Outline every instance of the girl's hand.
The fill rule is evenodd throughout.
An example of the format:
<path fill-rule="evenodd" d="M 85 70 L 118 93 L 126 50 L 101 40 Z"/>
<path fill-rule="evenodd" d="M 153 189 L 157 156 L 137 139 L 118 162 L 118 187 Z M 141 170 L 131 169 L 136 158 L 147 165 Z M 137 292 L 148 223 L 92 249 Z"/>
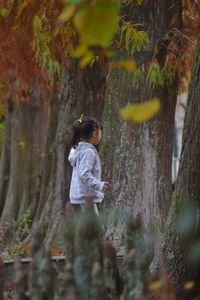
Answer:
<path fill-rule="evenodd" d="M 102 187 L 102 192 L 107 192 L 109 188 L 109 183 L 108 182 L 104 182 L 103 189 Z"/>

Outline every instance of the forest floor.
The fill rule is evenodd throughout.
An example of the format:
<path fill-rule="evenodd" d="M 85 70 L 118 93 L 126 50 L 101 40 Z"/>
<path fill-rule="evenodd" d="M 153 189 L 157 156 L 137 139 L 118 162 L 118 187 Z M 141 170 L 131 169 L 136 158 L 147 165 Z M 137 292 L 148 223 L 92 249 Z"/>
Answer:
<path fill-rule="evenodd" d="M 10 260 L 14 260 L 18 258 L 26 258 L 31 257 L 31 247 L 29 243 L 8 243 L 10 244 L 1 245 L 0 253 L 0 257 L 4 262 L 4 260 L 8 261 Z M 56 246 L 52 246 L 50 249 L 51 256 L 60 256 L 64 255 L 64 250 L 62 247 Z"/>

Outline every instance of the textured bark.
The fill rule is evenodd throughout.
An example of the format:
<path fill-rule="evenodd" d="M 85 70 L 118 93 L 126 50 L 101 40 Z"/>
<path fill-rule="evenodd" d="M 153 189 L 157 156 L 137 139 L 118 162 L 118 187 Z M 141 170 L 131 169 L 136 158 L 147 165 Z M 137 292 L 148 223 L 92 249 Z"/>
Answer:
<path fill-rule="evenodd" d="M 162 225 L 169 207 L 172 192 L 171 171 L 172 147 L 174 113 L 176 102 L 176 91 L 175 82 L 173 86 L 156 89 L 149 88 L 148 80 L 143 79 L 139 88 L 133 87 L 132 75 L 122 71 L 116 70 L 110 74 L 106 96 L 103 120 L 104 126 L 104 141 L 101 147 L 101 153 L 104 163 L 104 178 L 110 182 L 111 186 L 110 192 L 104 202 L 106 208 L 116 205 L 135 212 L 141 212 L 145 223 L 146 227 L 151 224 L 159 230 Z M 171 1 L 150 1 L 140 6 L 132 5 L 129 13 L 123 12 L 124 15 L 128 15 L 128 20 L 132 20 L 136 23 L 140 23 L 144 24 L 144 28 L 148 33 L 152 42 L 143 48 L 145 49 L 136 54 L 136 58 L 138 66 L 146 65 L 152 59 L 156 43 L 158 46 L 158 52 L 156 58 L 160 58 L 161 64 L 165 57 L 166 52 L 166 48 L 169 42 L 163 39 L 164 36 L 170 28 L 170 23 L 172 16 L 177 15 L 178 19 L 178 8 L 173 0 Z M 119 115 L 119 109 L 129 103 L 138 103 L 152 98 L 156 97 L 160 98 L 162 105 L 162 109 L 155 118 L 140 125 L 122 121 Z M 119 50 L 119 57 L 123 59 L 128 57 L 124 50 Z M 114 235 L 116 240 L 121 240 L 120 231 Z M 112 233 L 113 228 L 110 227 L 107 234 Z"/>
<path fill-rule="evenodd" d="M 187 296 L 184 292 L 183 287 L 187 281 L 195 281 L 194 288 L 188 295 L 189 299 L 191 299 L 191 292 L 199 293 L 200 264 L 198 260 L 193 264 L 188 261 L 188 253 L 195 241 L 198 241 L 200 235 L 199 226 L 199 217 L 200 201 L 199 197 L 200 193 L 200 162 L 199 158 L 200 152 L 200 107 L 199 103 L 200 91 L 200 39 L 197 46 L 197 47 L 192 76 L 189 90 L 183 135 L 183 144 L 178 175 L 172 202 L 167 220 L 166 227 L 164 233 L 163 247 L 164 257 L 171 275 L 181 299 L 187 298 Z M 182 203 L 184 199 L 190 202 L 196 209 L 196 216 L 194 216 L 195 222 L 191 232 L 185 235 L 181 235 L 177 230 L 181 207 L 180 200 Z"/>
<path fill-rule="evenodd" d="M 9 179 L 10 159 L 10 144 L 11 124 L 11 116 L 12 116 L 10 112 L 9 105 L 8 108 L 6 112 L 5 123 L 5 129 L 3 143 L 1 156 L 0 173 L 0 213 L 2 213 L 5 202 L 7 190 L 8 188 Z"/>
<path fill-rule="evenodd" d="M 105 200 L 105 208 L 114 205 L 121 205 L 128 210 L 132 209 L 136 212 L 142 212 L 146 226 L 153 222 L 159 228 L 162 224 L 169 206 L 172 191 L 171 182 L 172 136 L 174 112 L 176 98 L 174 86 L 153 90 L 149 88 L 147 81 L 144 78 L 138 90 L 132 84 L 132 75 L 116 69 L 110 76 L 107 83 L 108 87 L 104 110 L 104 140 L 101 148 L 101 152 L 104 162 L 104 178 L 111 183 L 111 189 Z M 94 116 L 101 121 L 103 109 L 104 90 L 106 74 L 104 61 L 81 71 L 73 60 L 69 65 L 68 71 L 63 74 L 63 88 L 59 93 L 55 92 L 52 100 L 46 149 L 44 153 L 45 158 L 42 177 L 40 181 L 41 185 L 40 189 L 35 188 L 33 182 L 27 182 L 31 172 L 24 178 L 23 185 L 26 191 L 21 197 L 21 187 L 16 180 L 12 181 L 12 178 L 18 178 L 26 164 L 20 160 L 15 139 L 10 140 L 12 149 L 10 166 L 12 170 L 7 187 L 0 190 L 0 194 L 4 195 L 7 188 L 6 199 L 3 195 L 0 204 L 2 211 L 2 220 L 6 220 L 8 216 L 19 219 L 25 209 L 30 206 L 33 211 L 37 210 L 35 221 L 41 224 L 48 243 L 55 242 L 60 239 L 61 226 L 65 225 L 64 207 L 68 198 L 71 169 L 67 161 L 67 155 L 69 151 L 72 121 L 83 113 Z M 175 0 L 162 1 L 150 1 L 140 6 L 133 5 L 125 12 L 128 20 L 144 24 L 144 28 L 149 34 L 152 42 L 136 55 L 138 66 L 148 63 L 153 55 L 155 44 L 159 45 L 158 56 L 162 58 L 165 54 L 168 41 L 162 39 L 170 28 L 170 23 L 174 14 L 178 14 Z M 162 102 L 162 110 L 156 118 L 141 125 L 134 125 L 119 118 L 119 109 L 128 103 L 141 102 L 151 98 L 158 95 Z M 124 58 L 128 56 L 124 50 L 119 50 L 119 57 Z M 35 196 L 36 190 L 40 190 L 40 194 Z M 15 128 L 16 132 L 21 132 L 20 128 Z M 32 158 L 28 157 L 29 163 L 33 162 Z M 33 121 L 31 129 L 35 131 Z M 19 193 L 14 191 L 18 188 L 20 189 Z M 11 118 L 16 120 L 17 116 Z M 10 131 L 14 130 L 12 125 Z M 37 197 L 37 208 L 35 203 Z M 33 190 L 33 194 L 28 193 Z"/>
<path fill-rule="evenodd" d="M 37 93 L 33 88 L 29 88 L 29 101 L 25 103 L 12 102 L 10 99 L 8 103 L 8 108 L 6 116 L 6 126 L 4 142 L 1 160 L 0 177 L 0 194 L 1 222 L 4 223 L 13 220 L 17 222 L 21 220 L 25 211 L 29 208 L 32 218 L 35 213 L 40 187 L 40 180 L 42 169 L 44 147 L 46 142 L 47 122 L 47 102 L 42 106 L 37 97 Z"/>
<path fill-rule="evenodd" d="M 43 229 L 48 244 L 59 242 L 63 239 L 63 226 L 65 226 L 65 207 L 66 201 L 69 201 L 69 188 L 71 173 L 71 168 L 67 159 L 71 145 L 70 144 L 72 129 L 72 125 L 74 120 L 80 117 L 81 114 L 91 115 L 99 120 L 102 118 L 104 94 L 103 92 L 98 99 L 99 92 L 105 83 L 105 75 L 102 66 L 104 65 L 97 64 L 84 70 L 81 70 L 75 61 L 71 61 L 71 65 L 67 71 L 63 73 L 62 84 L 63 82 L 63 88 L 56 100 L 58 107 L 53 106 L 50 124 L 49 135 L 52 134 L 53 136 L 48 138 L 47 148 L 46 151 L 50 154 L 46 157 L 45 170 L 42 186 L 36 221 L 39 219 L 39 221 Z"/>

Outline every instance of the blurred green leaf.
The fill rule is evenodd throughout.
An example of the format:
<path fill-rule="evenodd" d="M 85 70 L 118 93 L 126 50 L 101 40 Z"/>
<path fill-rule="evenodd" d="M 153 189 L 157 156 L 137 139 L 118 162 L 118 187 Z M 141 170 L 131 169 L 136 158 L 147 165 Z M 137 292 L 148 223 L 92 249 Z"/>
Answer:
<path fill-rule="evenodd" d="M 161 281 L 159 280 L 160 281 L 156 281 L 149 283 L 148 288 L 150 289 L 148 290 L 155 292 L 153 291 L 158 291 L 161 287 Z"/>
<path fill-rule="evenodd" d="M 193 203 L 192 203 L 188 201 L 182 201 L 184 202 L 180 203 L 180 211 L 177 218 L 177 226 L 178 232 L 182 235 L 186 235 L 191 233 L 195 229 L 196 219 L 196 215 L 197 211 L 196 208 Z"/>
<path fill-rule="evenodd" d="M 184 289 L 187 290 L 193 289 L 195 285 L 194 281 L 188 281 L 190 282 L 186 282 L 184 285 Z"/>
<path fill-rule="evenodd" d="M 77 13 L 74 18 L 74 24 L 76 28 L 79 33 L 80 39 L 80 44 L 90 46 L 100 46 L 104 47 L 108 46 L 116 30 L 119 16 L 119 6 L 112 1 L 108 0 L 98 0 L 95 5 L 87 6 L 83 6 Z"/>
<path fill-rule="evenodd" d="M 85 54 L 81 59 L 80 62 L 80 67 L 83 68 L 89 64 L 91 63 L 94 58 L 94 56 L 93 52 L 89 51 L 86 53 Z"/>
<path fill-rule="evenodd" d="M 75 5 L 69 5 L 65 7 L 65 8 L 59 17 L 59 19 L 63 22 L 65 22 L 69 20 L 73 15 L 75 13 L 76 7 Z"/>
<path fill-rule="evenodd" d="M 86 1 L 84 0 L 65 0 L 66 3 L 73 4 L 80 4 Z"/>
<path fill-rule="evenodd" d="M 191 263 L 196 263 L 200 261 L 200 241 L 196 241 L 194 245 L 191 248 L 188 255 L 189 261 Z"/>

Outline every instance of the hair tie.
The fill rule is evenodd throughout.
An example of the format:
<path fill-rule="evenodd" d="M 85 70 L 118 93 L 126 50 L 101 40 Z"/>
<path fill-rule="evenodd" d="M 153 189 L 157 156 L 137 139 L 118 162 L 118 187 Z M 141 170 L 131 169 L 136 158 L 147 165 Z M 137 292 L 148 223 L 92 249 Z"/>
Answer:
<path fill-rule="evenodd" d="M 82 124 L 83 122 L 83 113 L 78 120 L 77 120 L 79 124 Z"/>

